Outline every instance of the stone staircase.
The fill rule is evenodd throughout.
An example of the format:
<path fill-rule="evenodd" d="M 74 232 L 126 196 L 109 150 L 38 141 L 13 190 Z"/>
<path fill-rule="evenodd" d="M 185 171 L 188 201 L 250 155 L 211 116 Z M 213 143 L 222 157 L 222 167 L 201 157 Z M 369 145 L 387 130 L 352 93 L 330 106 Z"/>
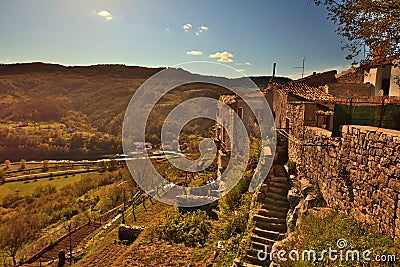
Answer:
<path fill-rule="evenodd" d="M 253 218 L 254 224 L 255 226 L 251 233 L 250 242 L 250 248 L 247 249 L 245 257 L 241 261 L 241 266 L 269 266 L 271 262 L 268 254 L 266 260 L 260 260 L 258 256 L 265 257 L 265 253 L 260 253 L 261 250 L 271 252 L 273 244 L 278 241 L 283 239 L 287 230 L 286 222 L 286 218 L 289 208 L 289 203 L 287 199 L 288 190 L 290 189 L 289 176 L 284 168 L 283 163 L 275 161 L 269 174 L 260 188 L 256 201 L 262 204 L 261 208 Z"/>

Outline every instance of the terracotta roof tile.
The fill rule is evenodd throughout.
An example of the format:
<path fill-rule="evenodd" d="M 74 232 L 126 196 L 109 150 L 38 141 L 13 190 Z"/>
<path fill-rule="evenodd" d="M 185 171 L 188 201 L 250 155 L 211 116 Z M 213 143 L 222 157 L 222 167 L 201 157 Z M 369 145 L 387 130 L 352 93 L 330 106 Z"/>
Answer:
<path fill-rule="evenodd" d="M 325 92 L 321 89 L 316 87 L 309 86 L 303 83 L 297 82 L 291 82 L 287 83 L 273 83 L 271 84 L 271 88 L 275 88 L 277 89 L 284 94 L 291 93 L 298 96 L 311 101 L 334 101 L 335 97 Z"/>

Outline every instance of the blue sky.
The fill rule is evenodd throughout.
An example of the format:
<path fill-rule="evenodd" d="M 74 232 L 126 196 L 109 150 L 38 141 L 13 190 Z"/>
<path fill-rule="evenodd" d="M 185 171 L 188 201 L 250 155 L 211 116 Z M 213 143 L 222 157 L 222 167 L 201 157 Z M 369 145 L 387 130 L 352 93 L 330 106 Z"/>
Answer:
<path fill-rule="evenodd" d="M 273 62 L 277 62 L 277 75 L 297 78 L 301 77 L 301 70 L 293 67 L 301 66 L 303 55 L 306 59 L 306 73 L 335 69 L 344 70 L 352 63 L 345 59 L 346 53 L 341 50 L 341 38 L 336 35 L 334 25 L 326 17 L 326 9 L 315 6 L 312 0 L 250 0 L 246 1 L 228 0 L 57 0 L 0 0 L 0 32 L 1 36 L 0 63 L 29 62 L 38 61 L 71 65 L 89 65 L 103 63 L 117 63 L 150 67 L 171 66 L 190 61 L 207 61 L 220 62 L 241 70 L 245 75 L 271 75 Z"/>

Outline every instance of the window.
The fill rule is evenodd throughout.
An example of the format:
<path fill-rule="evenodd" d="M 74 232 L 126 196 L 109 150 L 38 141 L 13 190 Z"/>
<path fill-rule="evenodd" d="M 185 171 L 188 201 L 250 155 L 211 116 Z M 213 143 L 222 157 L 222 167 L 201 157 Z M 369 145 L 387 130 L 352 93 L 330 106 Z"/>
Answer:
<path fill-rule="evenodd" d="M 243 119 L 243 109 L 244 108 L 240 107 L 238 108 L 238 112 L 237 112 L 240 119 Z"/>

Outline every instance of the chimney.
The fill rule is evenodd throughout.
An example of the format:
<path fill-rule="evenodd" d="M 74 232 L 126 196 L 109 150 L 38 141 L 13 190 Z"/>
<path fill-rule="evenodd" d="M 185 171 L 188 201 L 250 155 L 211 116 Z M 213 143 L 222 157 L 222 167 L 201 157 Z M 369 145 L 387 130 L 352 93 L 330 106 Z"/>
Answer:
<path fill-rule="evenodd" d="M 273 73 L 272 78 L 274 78 L 276 73 L 276 61 L 273 65 Z"/>

